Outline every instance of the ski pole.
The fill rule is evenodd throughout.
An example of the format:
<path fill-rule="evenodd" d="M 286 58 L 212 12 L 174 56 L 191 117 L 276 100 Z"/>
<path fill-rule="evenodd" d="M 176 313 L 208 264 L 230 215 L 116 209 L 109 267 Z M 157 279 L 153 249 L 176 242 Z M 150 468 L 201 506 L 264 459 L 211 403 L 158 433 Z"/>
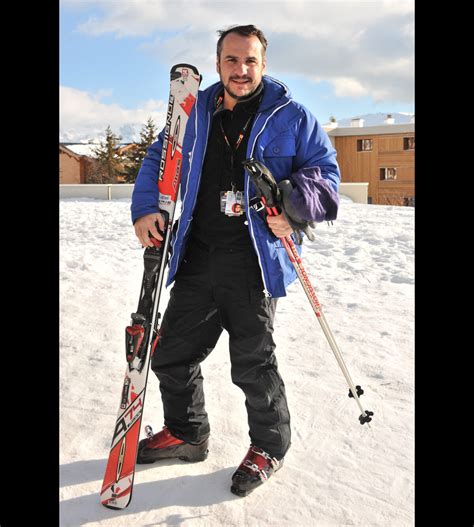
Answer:
<path fill-rule="evenodd" d="M 332 332 L 322 311 L 321 305 L 304 267 L 301 258 L 298 253 L 295 244 L 290 236 L 279 237 L 295 270 L 310 303 L 345 378 L 350 390 L 349 397 L 353 397 L 358 405 L 362 413 L 359 417 L 360 424 L 369 423 L 372 419 L 373 412 L 365 410 L 360 401 L 359 396 L 364 393 L 360 385 L 355 386 L 343 359 L 342 355 Z M 265 207 L 268 214 L 272 216 L 279 215 L 281 211 L 275 195 L 279 196 L 279 191 L 276 182 L 271 174 L 264 165 L 253 159 L 249 159 L 243 162 L 245 168 L 249 174 L 258 191 L 262 203 Z"/>

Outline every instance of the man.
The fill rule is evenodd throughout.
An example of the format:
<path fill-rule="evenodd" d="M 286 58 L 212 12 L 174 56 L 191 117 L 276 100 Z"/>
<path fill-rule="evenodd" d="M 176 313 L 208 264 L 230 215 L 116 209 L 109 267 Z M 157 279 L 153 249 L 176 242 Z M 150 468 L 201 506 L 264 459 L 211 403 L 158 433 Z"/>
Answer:
<path fill-rule="evenodd" d="M 161 326 L 162 334 L 151 362 L 151 368 L 159 379 L 164 411 L 165 427 L 161 432 L 140 442 L 137 463 L 151 463 L 159 459 L 176 457 L 190 461 L 204 460 L 207 456 L 210 428 L 204 404 L 203 381 L 199 365 L 214 348 L 223 329 L 228 330 L 232 380 L 245 394 L 251 446 L 232 478 L 231 491 L 240 496 L 247 495 L 279 469 L 290 444 L 290 419 L 283 381 L 278 370 L 272 333 L 277 299 L 286 295 L 285 289 L 297 276 L 279 239 L 293 232 L 285 215 L 267 216 L 258 209 L 255 189 L 244 172 L 242 161 L 251 157 L 265 163 L 277 181 L 289 179 L 293 186 L 290 201 L 304 220 L 319 222 L 336 219 L 338 203 L 337 191 L 340 178 L 335 151 L 326 134 L 308 110 L 293 100 L 286 86 L 266 75 L 266 37 L 254 25 L 219 31 L 216 66 L 221 80 L 199 94 L 188 123 L 183 144 L 183 161 L 181 185 L 182 211 L 171 242 L 172 253 L 167 285 L 175 281 Z M 151 146 L 139 172 L 132 198 L 132 217 L 136 234 L 143 246 L 152 246 L 150 235 L 161 240 L 164 223 L 158 209 L 157 176 L 163 138 L 163 131 Z"/>

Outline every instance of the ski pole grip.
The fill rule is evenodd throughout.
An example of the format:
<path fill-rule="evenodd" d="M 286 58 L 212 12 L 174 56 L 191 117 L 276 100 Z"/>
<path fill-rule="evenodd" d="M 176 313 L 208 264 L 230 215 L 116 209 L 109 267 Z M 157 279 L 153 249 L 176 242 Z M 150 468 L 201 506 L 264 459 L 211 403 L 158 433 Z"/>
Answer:
<path fill-rule="evenodd" d="M 277 215 L 281 213 L 281 196 L 280 191 L 272 174 L 264 164 L 252 158 L 249 158 L 242 163 L 257 191 L 259 197 L 270 215 Z"/>

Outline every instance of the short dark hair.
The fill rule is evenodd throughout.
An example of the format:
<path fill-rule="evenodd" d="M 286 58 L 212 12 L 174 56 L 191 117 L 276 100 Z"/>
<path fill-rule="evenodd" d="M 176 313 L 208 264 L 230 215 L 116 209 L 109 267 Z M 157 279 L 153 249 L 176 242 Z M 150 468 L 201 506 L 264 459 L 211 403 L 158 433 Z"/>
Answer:
<path fill-rule="evenodd" d="M 267 40 L 262 31 L 253 25 L 236 25 L 224 30 L 217 30 L 219 37 L 217 44 L 217 57 L 220 58 L 220 54 L 222 49 L 222 43 L 224 39 L 228 34 L 233 33 L 237 33 L 243 36 L 257 36 L 262 44 L 263 50 L 262 56 L 265 57 L 266 50 L 267 46 Z"/>

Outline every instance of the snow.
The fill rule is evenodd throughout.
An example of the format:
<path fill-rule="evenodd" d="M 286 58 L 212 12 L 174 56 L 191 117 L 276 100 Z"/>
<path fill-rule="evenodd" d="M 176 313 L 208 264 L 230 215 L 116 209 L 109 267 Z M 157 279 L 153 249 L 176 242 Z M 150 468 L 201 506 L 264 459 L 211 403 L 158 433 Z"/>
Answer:
<path fill-rule="evenodd" d="M 90 157 L 96 157 L 95 150 L 100 146 L 100 142 L 95 142 L 93 143 L 62 143 L 64 146 L 73 152 L 78 155 L 82 155 Z M 124 146 L 129 143 L 121 143 L 116 146 Z"/>
<path fill-rule="evenodd" d="M 61 331 L 60 423 L 61 526 L 136 526 L 174 525 L 193 526 L 340 526 L 344 525 L 402 527 L 414 525 L 414 359 L 413 355 L 414 267 L 414 208 L 357 204 L 343 198 L 335 224 L 318 224 L 316 241 L 304 243 L 303 261 L 354 382 L 366 390 L 361 399 L 364 408 L 375 412 L 370 426 L 359 424 L 357 403 L 349 397 L 345 380 L 298 281 L 290 286 L 287 297 L 279 300 L 275 324 L 276 351 L 281 375 L 285 382 L 292 423 L 292 444 L 281 470 L 247 498 L 238 498 L 229 492 L 231 475 L 246 453 L 249 443 L 243 393 L 231 383 L 227 333 L 223 334 L 214 351 L 202 365 L 211 431 L 210 455 L 205 462 L 194 464 L 174 460 L 137 467 L 132 503 L 124 511 L 112 511 L 100 505 L 99 495 L 120 397 L 120 390 L 125 368 L 124 331 L 137 304 L 142 272 L 142 250 L 130 225 L 130 199 L 107 201 L 80 199 L 61 199 L 60 317 Z M 142 424 L 160 431 L 163 419 L 158 382 L 151 371 Z M 162 292 L 162 312 L 169 297 L 169 289 Z"/>
<path fill-rule="evenodd" d="M 338 125 L 339 128 L 346 127 L 350 127 L 352 118 L 356 117 L 364 120 L 364 127 L 384 125 L 384 122 L 388 115 L 390 114 L 394 120 L 394 124 L 403 124 L 410 123 L 411 119 L 414 115 L 413 113 L 401 112 L 394 112 L 382 113 L 372 113 L 354 116 L 355 117 L 341 119 L 337 119 Z M 330 125 L 329 121 L 325 126 Z"/>
<path fill-rule="evenodd" d="M 100 145 L 99 143 L 83 144 L 71 144 L 65 143 L 64 145 L 70 150 L 75 153 L 79 155 L 83 155 L 91 157 L 95 157 L 94 149 L 97 149 Z"/>

